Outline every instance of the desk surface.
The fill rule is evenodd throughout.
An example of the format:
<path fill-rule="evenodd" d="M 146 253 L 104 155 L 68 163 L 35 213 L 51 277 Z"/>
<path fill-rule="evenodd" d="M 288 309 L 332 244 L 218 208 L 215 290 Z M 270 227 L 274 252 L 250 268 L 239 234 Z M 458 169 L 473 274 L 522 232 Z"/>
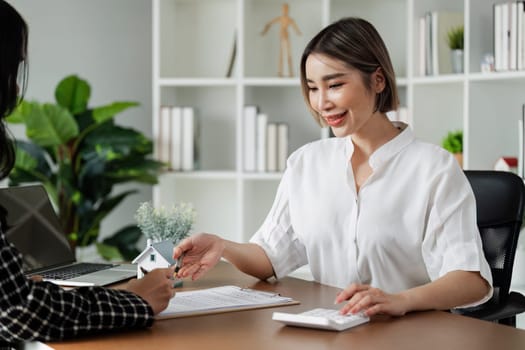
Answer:
<path fill-rule="evenodd" d="M 525 349 L 525 331 L 444 312 L 435 311 L 412 313 L 402 317 L 380 317 L 367 324 L 342 332 L 325 331 L 284 326 L 272 320 L 273 311 L 300 312 L 316 307 L 332 307 L 337 289 L 312 282 L 287 277 L 275 283 L 262 282 L 241 273 L 227 263 L 221 263 L 200 280 L 194 282 L 186 281 L 183 289 L 204 288 L 228 284 L 233 284 L 263 290 L 275 291 L 300 301 L 298 305 L 156 321 L 150 329 L 101 335 L 70 341 L 47 344 L 56 349 L 163 349 L 172 348 L 197 350 L 202 349 L 222 350 L 247 349 L 253 350 L 264 349 L 361 349 L 404 349 L 446 350 L 457 349 L 465 350 L 470 349 Z"/>

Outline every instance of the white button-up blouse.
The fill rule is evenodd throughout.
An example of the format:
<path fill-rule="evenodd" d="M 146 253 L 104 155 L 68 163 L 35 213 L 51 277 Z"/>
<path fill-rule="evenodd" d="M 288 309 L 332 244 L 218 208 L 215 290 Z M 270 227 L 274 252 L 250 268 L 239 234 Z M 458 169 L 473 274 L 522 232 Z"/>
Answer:
<path fill-rule="evenodd" d="M 368 160 L 373 172 L 357 193 L 350 159 L 354 148 L 350 137 L 324 139 L 304 145 L 290 156 L 273 205 L 263 224 L 250 241 L 261 246 L 271 261 L 276 277 L 281 278 L 304 264 L 309 264 L 313 277 L 318 282 L 343 288 L 354 282 L 369 284 L 391 294 L 433 281 L 453 270 L 479 271 L 482 277 L 492 286 L 491 272 L 483 253 L 476 218 L 475 200 L 469 183 L 454 157 L 439 146 L 417 140 L 406 126 L 401 133 L 374 152 Z M 491 293 L 478 303 L 490 298 Z"/>

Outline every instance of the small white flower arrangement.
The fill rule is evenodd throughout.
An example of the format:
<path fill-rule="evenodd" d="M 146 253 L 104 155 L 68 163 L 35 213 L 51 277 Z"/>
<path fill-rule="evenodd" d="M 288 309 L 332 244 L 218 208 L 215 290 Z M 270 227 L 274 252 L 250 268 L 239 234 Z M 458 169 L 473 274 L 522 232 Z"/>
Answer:
<path fill-rule="evenodd" d="M 154 242 L 158 242 L 166 240 L 171 240 L 174 244 L 188 236 L 196 218 L 196 212 L 191 204 L 182 202 L 173 205 L 169 208 L 162 207 L 154 208 L 150 201 L 141 203 L 134 216 L 138 226 L 146 237 Z"/>

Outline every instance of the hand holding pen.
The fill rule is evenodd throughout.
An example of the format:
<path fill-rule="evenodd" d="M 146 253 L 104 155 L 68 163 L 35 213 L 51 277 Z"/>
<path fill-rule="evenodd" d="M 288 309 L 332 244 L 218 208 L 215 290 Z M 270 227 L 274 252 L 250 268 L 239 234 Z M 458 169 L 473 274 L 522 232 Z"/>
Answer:
<path fill-rule="evenodd" d="M 215 266 L 222 256 L 224 249 L 224 240 L 215 235 L 201 233 L 199 234 L 193 235 L 181 241 L 174 249 L 173 254 L 173 259 L 180 260 L 179 268 L 177 274 L 177 278 L 184 278 L 190 276 L 195 280 L 201 277 L 206 272 L 214 266 Z"/>
<path fill-rule="evenodd" d="M 141 267 L 141 271 L 145 274 L 142 279 L 133 279 L 128 282 L 125 289 L 138 295 L 144 299 L 151 307 L 154 313 L 157 314 L 166 308 L 170 299 L 175 295 L 175 290 L 173 284 L 174 267 L 155 269 L 151 271 L 148 271 Z"/>

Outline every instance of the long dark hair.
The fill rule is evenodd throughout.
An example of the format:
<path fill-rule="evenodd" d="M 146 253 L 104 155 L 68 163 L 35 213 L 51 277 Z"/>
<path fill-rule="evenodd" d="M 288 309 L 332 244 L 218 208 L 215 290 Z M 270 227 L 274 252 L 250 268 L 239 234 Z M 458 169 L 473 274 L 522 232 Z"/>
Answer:
<path fill-rule="evenodd" d="M 25 91 L 27 79 L 27 62 L 26 58 L 27 52 L 28 27 L 21 15 L 10 5 L 3 0 L 0 0 L 0 179 L 5 178 L 13 167 L 15 162 L 15 151 L 13 142 L 10 138 L 5 122 L 5 118 L 10 114 L 17 105 L 19 96 L 21 97 Z"/>

